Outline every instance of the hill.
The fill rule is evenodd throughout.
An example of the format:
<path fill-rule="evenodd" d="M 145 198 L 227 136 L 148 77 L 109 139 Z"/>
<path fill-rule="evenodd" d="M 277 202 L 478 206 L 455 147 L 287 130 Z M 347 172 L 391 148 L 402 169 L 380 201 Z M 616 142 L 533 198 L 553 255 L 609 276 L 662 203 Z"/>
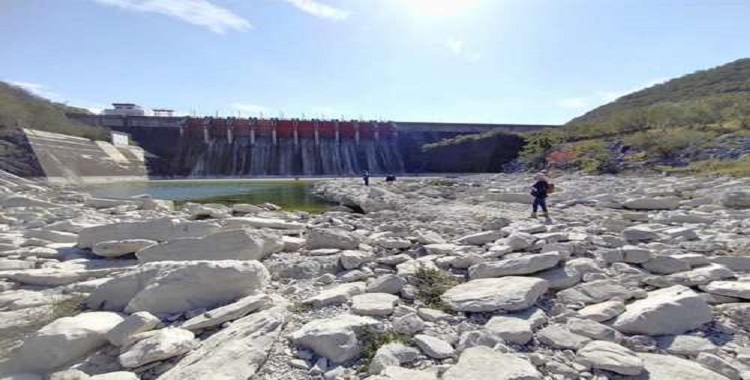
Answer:
<path fill-rule="evenodd" d="M 38 176 L 41 170 L 30 154 L 28 143 L 19 129 L 27 128 L 70 135 L 92 139 L 108 139 L 109 133 L 106 129 L 85 125 L 65 117 L 65 112 L 89 112 L 86 110 L 72 107 L 62 104 L 53 102 L 35 95 L 21 88 L 4 82 L 0 82 L 0 169 L 19 175 L 28 176 Z"/>
<path fill-rule="evenodd" d="M 599 107 L 571 120 L 568 124 L 573 125 L 584 124 L 601 121 L 606 122 L 624 113 L 647 108 L 659 104 L 682 104 L 705 100 L 709 101 L 717 97 L 723 97 L 750 102 L 750 58 L 745 58 L 717 67 L 700 71 L 678 78 L 623 96 L 612 102 Z"/>
<path fill-rule="evenodd" d="M 520 153 L 520 161 L 530 169 L 553 166 L 569 169 L 580 169 L 592 173 L 612 173 L 633 169 L 657 169 L 663 171 L 704 172 L 716 172 L 733 175 L 750 175 L 750 67 L 750 59 L 741 59 L 718 67 L 689 74 L 627 95 L 575 118 L 562 127 L 524 134 L 525 144 Z M 424 147 L 436 154 L 444 150 L 494 137 L 487 135 L 469 139 L 455 139 Z"/>

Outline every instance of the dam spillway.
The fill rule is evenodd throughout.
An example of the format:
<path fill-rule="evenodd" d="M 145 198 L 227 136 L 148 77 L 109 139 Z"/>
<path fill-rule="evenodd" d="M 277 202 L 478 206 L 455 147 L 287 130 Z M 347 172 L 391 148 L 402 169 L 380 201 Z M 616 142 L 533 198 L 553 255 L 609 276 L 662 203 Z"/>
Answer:
<path fill-rule="evenodd" d="M 70 114 L 68 116 L 86 124 L 95 125 L 130 134 L 131 139 L 151 154 L 147 162 L 150 175 L 161 177 L 189 177 L 200 178 L 227 177 L 352 175 L 366 170 L 373 174 L 386 174 L 421 173 L 428 171 L 422 145 L 465 134 L 474 134 L 498 129 L 509 134 L 536 130 L 550 126 L 540 125 L 441 123 L 395 122 L 340 120 L 321 120 L 195 117 L 166 117 Z"/>

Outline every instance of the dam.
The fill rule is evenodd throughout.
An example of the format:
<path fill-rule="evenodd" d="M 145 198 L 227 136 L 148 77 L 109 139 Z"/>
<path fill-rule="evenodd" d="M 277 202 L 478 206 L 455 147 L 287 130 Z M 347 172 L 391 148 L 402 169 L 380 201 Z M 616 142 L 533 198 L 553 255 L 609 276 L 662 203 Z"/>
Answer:
<path fill-rule="evenodd" d="M 473 134 L 496 130 L 511 134 L 533 131 L 553 126 L 545 125 L 398 122 L 390 121 L 374 121 L 261 118 L 178 117 L 118 115 L 68 114 L 68 117 L 87 124 L 100 126 L 129 134 L 132 140 L 150 154 L 146 165 L 151 176 L 207 178 L 253 176 L 335 176 L 356 174 L 366 170 L 373 174 L 428 172 L 428 167 L 422 149 L 422 145 L 465 134 Z"/>

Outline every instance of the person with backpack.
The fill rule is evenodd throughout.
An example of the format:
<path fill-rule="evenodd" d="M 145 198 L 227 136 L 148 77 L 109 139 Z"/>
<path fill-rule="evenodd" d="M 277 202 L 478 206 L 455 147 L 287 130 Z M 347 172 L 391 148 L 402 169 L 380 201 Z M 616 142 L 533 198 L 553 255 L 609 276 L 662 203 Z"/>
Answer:
<path fill-rule="evenodd" d="M 532 212 L 531 217 L 536 219 L 538 209 L 541 208 L 545 218 L 549 218 L 549 216 L 546 201 L 547 196 L 554 191 L 554 184 L 550 183 L 548 180 L 545 172 L 541 172 L 535 176 L 535 183 L 531 188 L 531 194 L 534 198 L 532 205 Z"/>

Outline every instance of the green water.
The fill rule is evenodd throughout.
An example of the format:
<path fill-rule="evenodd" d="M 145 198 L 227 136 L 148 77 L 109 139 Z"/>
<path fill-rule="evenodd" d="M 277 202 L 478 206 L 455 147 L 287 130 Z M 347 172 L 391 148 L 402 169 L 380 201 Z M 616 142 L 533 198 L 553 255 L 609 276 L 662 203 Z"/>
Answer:
<path fill-rule="evenodd" d="M 85 190 L 98 197 L 119 198 L 129 198 L 149 193 L 153 198 L 174 200 L 177 205 L 187 202 L 208 203 L 218 203 L 228 205 L 238 203 L 261 204 L 267 202 L 273 203 L 280 206 L 286 210 L 293 210 L 313 212 L 320 212 L 326 209 L 327 204 L 310 193 L 314 181 L 296 180 L 240 181 L 236 180 L 198 180 L 194 181 L 179 180 L 175 181 L 151 181 L 88 186 Z"/>

